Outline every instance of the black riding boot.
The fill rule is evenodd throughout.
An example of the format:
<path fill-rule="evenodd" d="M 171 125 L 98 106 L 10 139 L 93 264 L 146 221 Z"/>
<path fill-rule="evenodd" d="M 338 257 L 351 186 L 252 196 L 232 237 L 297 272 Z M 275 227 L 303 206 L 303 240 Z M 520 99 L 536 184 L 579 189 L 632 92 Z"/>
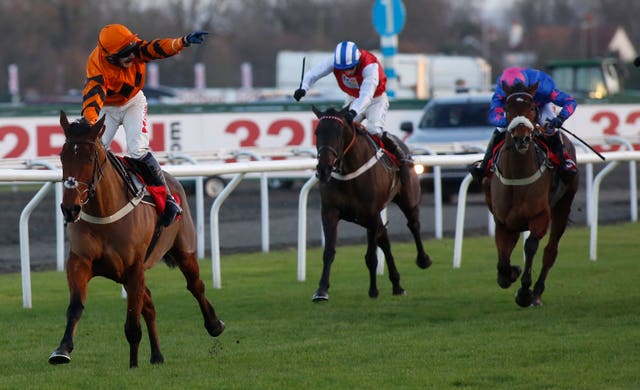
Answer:
<path fill-rule="evenodd" d="M 551 151 L 558 156 L 559 160 L 559 166 L 558 172 L 561 179 L 565 182 L 569 182 L 577 173 L 577 167 L 575 162 L 571 159 L 567 159 L 565 156 L 564 144 L 563 144 L 560 131 L 556 131 L 553 135 L 545 136 L 545 140 Z"/>
<path fill-rule="evenodd" d="M 385 130 L 382 134 L 381 139 L 384 145 L 385 149 L 392 153 L 397 158 L 400 163 L 400 179 L 402 184 L 407 184 L 410 180 L 410 171 L 413 166 L 413 162 L 410 155 L 403 150 L 394 137 L 389 135 Z"/>
<path fill-rule="evenodd" d="M 162 186 L 166 187 L 167 194 L 164 212 L 160 219 L 161 224 L 166 227 L 172 224 L 175 220 L 177 216 L 182 214 L 183 210 L 177 203 L 170 191 L 163 174 L 160 165 L 152 154 L 149 152 L 144 156 L 136 161 L 140 163 L 138 168 L 149 186 Z"/>
<path fill-rule="evenodd" d="M 493 133 L 491 138 L 488 144 L 482 161 L 471 164 L 468 169 L 472 176 L 478 183 L 482 183 L 482 179 L 485 175 L 486 168 L 489 161 L 492 156 L 494 147 L 505 137 L 507 131 L 500 131 L 496 129 Z"/>

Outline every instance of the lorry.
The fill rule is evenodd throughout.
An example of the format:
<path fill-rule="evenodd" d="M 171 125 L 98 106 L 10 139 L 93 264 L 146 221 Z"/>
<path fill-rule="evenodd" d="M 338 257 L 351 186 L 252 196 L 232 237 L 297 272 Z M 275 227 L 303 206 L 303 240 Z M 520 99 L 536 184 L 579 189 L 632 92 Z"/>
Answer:
<path fill-rule="evenodd" d="M 571 94 L 578 99 L 593 100 L 597 100 L 608 99 L 621 94 L 623 91 L 621 78 L 618 70 L 619 66 L 618 61 L 613 58 L 590 58 L 592 59 L 574 60 L 555 60 L 547 63 L 546 69 L 555 82 L 558 88 Z"/>
<path fill-rule="evenodd" d="M 397 99 L 428 99 L 439 94 L 449 94 L 455 92 L 456 84 L 462 81 L 468 91 L 489 91 L 491 87 L 491 67 L 486 60 L 480 57 L 436 54 L 417 54 L 401 53 L 396 55 L 394 68 L 398 78 L 396 94 Z M 303 58 L 305 63 L 305 71 L 333 54 L 332 52 L 310 51 L 281 51 L 277 53 L 276 64 L 276 89 L 292 92 L 299 87 L 302 73 Z M 334 77 L 325 77 L 317 82 L 308 93 L 306 99 L 312 98 L 323 99 L 341 99 L 345 96 L 339 89 Z M 379 52 L 373 52 L 382 62 L 382 56 Z"/>

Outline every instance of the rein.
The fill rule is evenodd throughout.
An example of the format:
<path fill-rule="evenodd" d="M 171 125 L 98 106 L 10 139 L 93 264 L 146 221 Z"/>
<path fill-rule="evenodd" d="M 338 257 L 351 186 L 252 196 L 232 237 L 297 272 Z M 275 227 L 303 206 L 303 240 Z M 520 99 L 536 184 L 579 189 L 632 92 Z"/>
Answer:
<path fill-rule="evenodd" d="M 331 172 L 331 177 L 337 180 L 348 181 L 358 177 L 374 166 L 384 153 L 383 149 L 378 149 L 378 151 L 364 164 L 355 171 L 345 175 L 335 171 Z M 325 145 L 318 148 L 318 150 L 328 149 L 335 155 L 338 160 L 342 161 L 348 152 L 352 148 L 355 143 L 357 134 L 356 128 L 352 125 L 353 135 L 350 142 L 344 150 L 341 157 L 339 157 L 337 152 L 332 147 Z M 344 127 L 348 126 L 342 118 L 336 116 L 327 115 L 318 119 L 321 120 L 327 119 L 337 121 Z"/>
<path fill-rule="evenodd" d="M 98 153 L 96 148 L 94 151 L 95 158 L 94 162 L 93 177 L 89 183 L 79 181 L 74 177 L 70 177 L 65 180 L 63 184 L 65 189 L 74 189 L 81 194 L 88 193 L 87 198 L 81 201 L 81 206 L 87 204 L 91 198 L 95 196 L 97 184 L 101 181 L 104 175 L 104 168 L 109 161 L 108 154 L 105 157 L 104 161 L 98 165 Z M 109 224 L 118 221 L 134 209 L 142 200 L 144 195 L 144 191 L 140 191 L 135 197 L 131 199 L 120 209 L 111 215 L 104 217 L 98 217 L 88 214 L 81 210 L 79 215 L 81 219 L 89 223 L 96 224 Z M 96 145 L 99 140 L 95 142 L 87 141 L 71 141 L 67 140 L 64 144 L 71 144 L 74 148 L 74 153 L 78 153 L 76 147 L 80 144 Z M 86 187 L 85 191 L 80 192 L 78 188 L 80 183 Z"/>

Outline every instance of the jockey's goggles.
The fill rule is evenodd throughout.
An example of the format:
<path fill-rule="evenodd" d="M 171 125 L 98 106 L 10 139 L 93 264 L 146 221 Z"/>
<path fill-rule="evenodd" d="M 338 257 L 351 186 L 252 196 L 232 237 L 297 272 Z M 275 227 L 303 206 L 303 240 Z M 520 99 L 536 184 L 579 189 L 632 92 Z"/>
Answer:
<path fill-rule="evenodd" d="M 117 52 L 114 56 L 118 58 L 125 58 L 130 56 L 131 54 L 135 49 L 137 45 L 137 41 L 133 39 L 133 41 Z"/>

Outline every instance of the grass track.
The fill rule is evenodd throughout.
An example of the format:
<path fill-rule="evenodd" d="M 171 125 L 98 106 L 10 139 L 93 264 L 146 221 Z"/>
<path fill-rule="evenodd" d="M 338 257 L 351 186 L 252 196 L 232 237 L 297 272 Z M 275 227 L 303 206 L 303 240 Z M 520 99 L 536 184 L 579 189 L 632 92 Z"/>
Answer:
<path fill-rule="evenodd" d="M 588 228 L 570 228 L 561 242 L 559 258 L 548 279 L 543 308 L 521 309 L 513 300 L 517 285 L 503 291 L 496 284 L 496 253 L 491 237 L 468 238 L 464 241 L 462 269 L 451 269 L 453 240 L 424 241 L 435 263 L 428 271 L 416 268 L 412 244 L 392 244 L 407 297 L 393 297 L 387 275 L 377 277 L 380 296 L 376 301 L 367 297 L 368 279 L 361 246 L 339 247 L 332 274 L 331 301 L 315 305 L 310 300 L 320 274 L 321 250 L 309 250 L 306 283 L 296 282 L 296 250 L 227 256 L 222 259 L 222 290 L 208 289 L 208 295 L 228 328 L 217 340 L 207 335 L 196 303 L 186 290 L 181 273 L 161 265 L 146 274 L 156 305 L 161 346 L 166 360 L 165 365 L 151 367 L 146 328 L 140 349 L 140 368 L 128 370 L 128 346 L 123 332 L 125 301 L 120 298 L 120 286 L 99 277 L 91 282 L 85 311 L 76 335 L 71 365 L 51 367 L 46 360 L 63 335 L 68 294 L 64 273 L 44 272 L 32 274 L 33 309 L 23 310 L 19 274 L 0 275 L 0 332 L 4 341 L 0 358 L 1 388 L 74 389 L 148 388 L 287 389 L 388 389 L 392 388 L 475 389 L 635 389 L 640 383 L 640 250 L 637 245 L 640 224 L 622 224 L 599 229 L 598 261 L 589 261 Z M 211 287 L 211 263 L 202 262 L 202 278 Z M 535 277 L 539 268 L 539 255 L 534 268 Z"/>

